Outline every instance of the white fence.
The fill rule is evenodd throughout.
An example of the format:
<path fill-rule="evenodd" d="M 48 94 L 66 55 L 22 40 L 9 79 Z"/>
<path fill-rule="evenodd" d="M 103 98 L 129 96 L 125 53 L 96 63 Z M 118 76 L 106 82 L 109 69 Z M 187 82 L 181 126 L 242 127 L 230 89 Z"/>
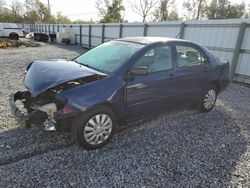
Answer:
<path fill-rule="evenodd" d="M 82 46 L 90 48 L 94 47 L 106 41 L 117 38 L 136 36 L 155 36 L 180 38 L 193 41 L 201 44 L 205 46 L 209 49 L 216 55 L 222 59 L 228 59 L 232 65 L 232 69 L 234 73 L 234 78 L 239 81 L 250 83 L 250 19 L 233 19 L 231 20 L 214 20 L 198 21 L 176 22 L 145 23 L 106 24 L 75 25 L 53 25 L 48 24 L 36 25 L 24 25 L 25 29 L 30 31 L 47 33 L 49 34 L 58 32 L 66 27 L 70 27 L 74 30 L 75 34 L 76 43 Z"/>

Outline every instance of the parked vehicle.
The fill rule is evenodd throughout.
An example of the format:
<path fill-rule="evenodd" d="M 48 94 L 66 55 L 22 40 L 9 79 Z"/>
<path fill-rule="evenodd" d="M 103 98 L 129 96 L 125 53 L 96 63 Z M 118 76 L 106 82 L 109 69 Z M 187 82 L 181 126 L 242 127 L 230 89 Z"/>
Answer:
<path fill-rule="evenodd" d="M 48 42 L 49 38 L 49 35 L 45 33 L 35 33 L 33 34 L 34 36 L 34 40 L 38 41 L 47 42 Z"/>
<path fill-rule="evenodd" d="M 18 40 L 19 38 L 20 37 L 24 37 L 24 30 L 17 25 L 18 24 L 6 23 L 0 23 L 0 37 L 9 38 L 13 40 Z"/>
<path fill-rule="evenodd" d="M 208 112 L 213 108 L 218 94 L 226 88 L 229 82 L 229 63 L 220 60 L 209 52 L 206 48 L 192 42 L 176 39 L 152 37 L 136 37 L 134 38 L 124 38 L 107 42 L 77 57 L 71 61 L 62 60 L 44 61 L 33 61 L 27 65 L 27 72 L 24 81 L 27 91 L 19 91 L 11 95 L 10 100 L 12 110 L 17 117 L 25 117 L 27 125 L 42 122 L 46 130 L 59 130 L 66 129 L 71 130 L 72 136 L 76 143 L 88 149 L 94 149 L 103 146 L 110 140 L 118 126 L 127 122 L 153 115 L 166 110 L 186 105 L 196 105 L 200 112 Z M 27 115 L 16 107 L 16 100 L 21 100 L 27 111 Z"/>

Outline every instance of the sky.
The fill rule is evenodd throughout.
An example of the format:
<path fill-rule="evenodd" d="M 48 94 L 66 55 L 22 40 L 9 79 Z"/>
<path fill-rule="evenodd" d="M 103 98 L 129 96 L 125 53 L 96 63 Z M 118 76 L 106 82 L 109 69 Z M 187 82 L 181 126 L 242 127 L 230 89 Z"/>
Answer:
<path fill-rule="evenodd" d="M 93 21 L 97 21 L 98 19 L 98 11 L 95 6 L 96 2 L 96 0 L 50 0 L 51 10 L 52 10 L 52 14 L 56 14 L 58 12 L 62 12 L 62 14 L 68 16 L 72 21 L 79 19 L 88 21 L 92 19 Z M 126 20 L 130 22 L 138 22 L 142 21 L 142 20 L 141 16 L 133 12 L 131 6 L 132 6 L 130 2 L 133 2 L 133 4 L 139 4 L 139 0 L 122 0 L 126 10 L 123 14 L 123 15 L 125 19 Z M 176 8 L 179 14 L 181 15 L 183 14 L 182 10 L 182 5 L 184 0 L 176 0 Z M 231 0 L 231 2 L 238 3 L 242 1 L 243 0 Z M 244 0 L 245 4 L 250 4 L 250 0 Z M 4 0 L 9 4 L 13 1 L 11 0 Z M 47 0 L 40 0 L 44 3 L 46 3 L 49 1 Z M 19 0 L 23 2 L 25 1 L 23 0 Z"/>

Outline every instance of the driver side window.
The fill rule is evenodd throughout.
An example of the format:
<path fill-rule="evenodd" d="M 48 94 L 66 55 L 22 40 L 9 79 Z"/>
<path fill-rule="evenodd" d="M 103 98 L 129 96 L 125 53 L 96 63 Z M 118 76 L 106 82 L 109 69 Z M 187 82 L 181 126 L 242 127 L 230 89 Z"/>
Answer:
<path fill-rule="evenodd" d="M 146 67 L 148 68 L 150 73 L 156 72 L 169 70 L 173 68 L 172 62 L 172 50 L 170 46 L 161 46 L 149 50 L 135 63 L 134 67 L 137 68 L 142 67 Z"/>

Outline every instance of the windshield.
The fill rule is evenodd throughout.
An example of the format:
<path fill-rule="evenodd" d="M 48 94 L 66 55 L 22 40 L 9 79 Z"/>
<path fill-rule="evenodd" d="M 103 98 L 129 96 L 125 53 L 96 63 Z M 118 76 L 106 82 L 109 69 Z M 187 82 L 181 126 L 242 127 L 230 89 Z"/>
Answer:
<path fill-rule="evenodd" d="M 111 41 L 103 44 L 87 52 L 75 59 L 76 62 L 94 69 L 100 71 L 100 72 L 111 73 L 118 69 L 120 67 L 136 52 L 144 46 L 144 45 L 133 43 L 118 41 Z"/>

